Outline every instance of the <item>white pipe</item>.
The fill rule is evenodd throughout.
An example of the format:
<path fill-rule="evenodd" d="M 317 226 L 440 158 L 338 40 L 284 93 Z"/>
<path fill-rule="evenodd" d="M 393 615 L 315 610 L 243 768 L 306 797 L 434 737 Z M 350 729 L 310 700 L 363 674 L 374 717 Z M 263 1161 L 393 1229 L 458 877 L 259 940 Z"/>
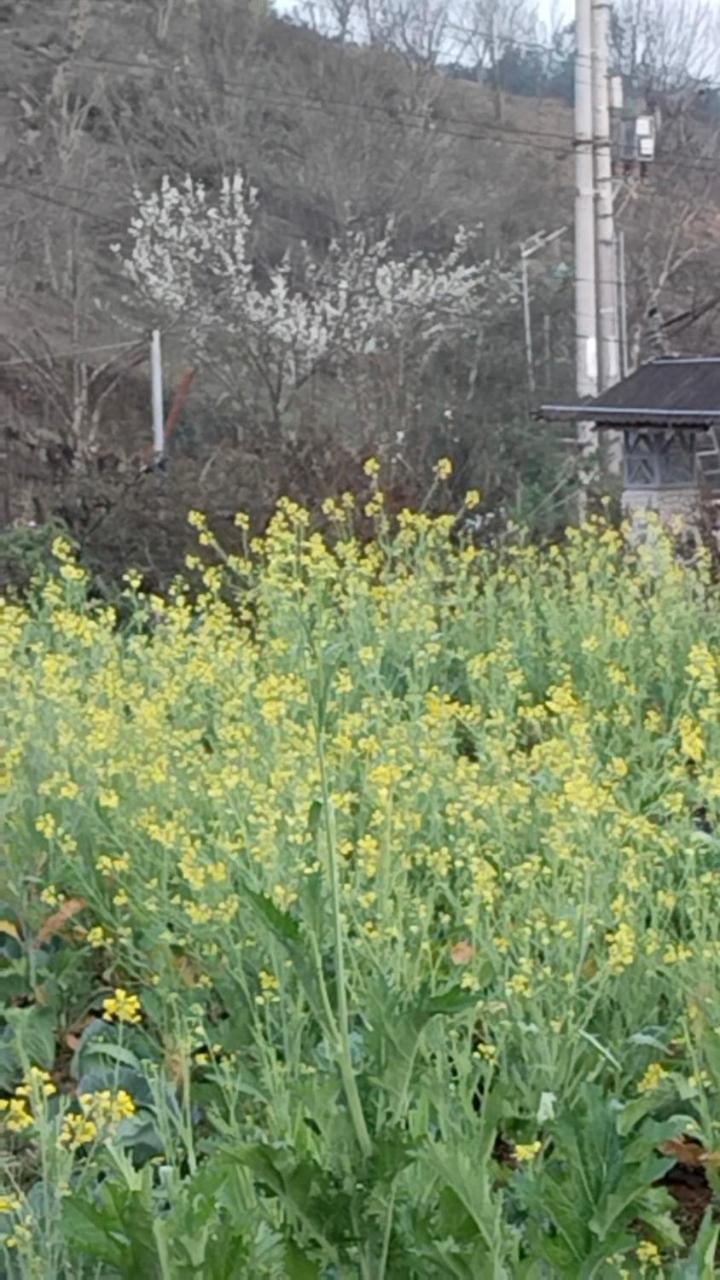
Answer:
<path fill-rule="evenodd" d="M 164 422 L 163 399 L 162 360 L 161 352 L 160 331 L 156 329 L 152 331 L 151 351 L 152 420 L 153 426 L 153 449 L 155 460 L 159 461 L 164 455 Z"/>

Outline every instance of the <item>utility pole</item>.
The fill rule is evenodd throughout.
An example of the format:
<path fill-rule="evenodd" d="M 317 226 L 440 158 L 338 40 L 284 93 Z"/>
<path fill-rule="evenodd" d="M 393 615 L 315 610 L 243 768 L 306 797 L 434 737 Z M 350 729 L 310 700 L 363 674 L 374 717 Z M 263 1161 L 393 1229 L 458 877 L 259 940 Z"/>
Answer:
<path fill-rule="evenodd" d="M 534 395 L 536 387 L 534 368 L 529 291 L 529 286 L 527 262 L 528 254 L 521 245 L 521 273 L 523 308 L 523 314 L 528 382 L 530 393 Z"/>
<path fill-rule="evenodd" d="M 494 112 L 496 120 L 503 121 L 503 104 L 499 65 L 498 64 L 498 49 L 496 35 L 496 28 L 495 9 L 493 5 L 490 16 L 490 29 L 489 33 L 490 39 L 492 74 L 493 72 L 494 104 Z"/>
<path fill-rule="evenodd" d="M 618 305 L 620 329 L 622 377 L 626 377 L 630 373 L 628 351 L 627 311 L 625 250 L 625 231 L 619 230 L 617 237 L 617 267 L 618 289 Z"/>
<path fill-rule="evenodd" d="M 160 331 L 156 329 L 152 331 L 151 346 L 151 377 L 152 399 L 153 445 L 154 463 L 160 462 L 164 454 L 164 422 L 163 399 L 162 364 L 161 354 Z"/>
<path fill-rule="evenodd" d="M 592 36 L 592 72 L 593 140 L 596 204 L 596 246 L 600 389 L 605 390 L 620 380 L 620 340 L 617 305 L 617 267 L 615 241 L 610 116 L 610 89 L 608 69 L 609 0 L 591 0 Z M 618 475 L 622 468 L 622 434 L 611 431 L 607 436 L 607 462 L 610 474 Z"/>
<path fill-rule="evenodd" d="M 593 142 L 592 65 L 592 21 L 591 0 L 576 0 L 575 107 L 575 298 L 576 324 L 576 387 L 579 400 L 596 396 L 598 389 L 597 351 L 597 314 Z M 578 441 L 584 453 L 597 448 L 597 440 L 590 423 L 579 423 Z"/>

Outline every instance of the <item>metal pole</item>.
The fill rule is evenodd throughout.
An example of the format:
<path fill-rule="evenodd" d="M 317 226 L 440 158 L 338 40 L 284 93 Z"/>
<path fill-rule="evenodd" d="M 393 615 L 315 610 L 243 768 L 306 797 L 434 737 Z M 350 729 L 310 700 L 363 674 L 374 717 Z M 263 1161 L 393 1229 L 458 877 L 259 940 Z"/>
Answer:
<path fill-rule="evenodd" d="M 624 377 L 630 372 L 629 365 L 627 319 L 626 272 L 625 245 L 625 232 L 621 229 L 618 234 L 618 272 L 619 294 L 619 314 L 622 360 Z"/>
<path fill-rule="evenodd" d="M 520 248 L 524 330 L 525 334 L 526 360 L 528 372 L 528 382 L 531 393 L 535 393 L 536 387 L 530 305 L 528 259 L 540 250 L 547 247 L 553 243 L 567 231 L 567 227 L 563 226 L 549 233 L 542 230 L 535 233 L 521 244 Z"/>
<path fill-rule="evenodd" d="M 490 34 L 491 56 L 493 75 L 494 97 L 494 109 L 495 117 L 498 121 L 502 121 L 503 115 L 503 110 L 502 91 L 500 79 L 496 33 L 495 11 L 493 6 L 490 17 Z"/>
<path fill-rule="evenodd" d="M 531 394 L 534 394 L 536 389 L 532 340 L 527 257 L 524 248 L 521 252 L 521 272 L 522 282 L 523 312 L 528 383 Z"/>
<path fill-rule="evenodd" d="M 596 198 L 597 294 L 598 305 L 600 390 L 604 390 L 618 382 L 620 377 L 620 344 L 618 327 L 614 220 L 608 65 L 608 43 L 609 7 L 608 0 L 592 0 L 592 44 L 593 150 L 594 154 Z M 613 474 L 619 474 L 622 467 L 622 435 L 613 431 L 606 436 L 608 470 Z"/>
<path fill-rule="evenodd" d="M 153 445 L 154 458 L 157 463 L 164 455 L 164 424 L 163 401 L 162 366 L 160 334 L 160 330 L 153 330 L 151 342 L 151 375 L 152 397 Z"/>

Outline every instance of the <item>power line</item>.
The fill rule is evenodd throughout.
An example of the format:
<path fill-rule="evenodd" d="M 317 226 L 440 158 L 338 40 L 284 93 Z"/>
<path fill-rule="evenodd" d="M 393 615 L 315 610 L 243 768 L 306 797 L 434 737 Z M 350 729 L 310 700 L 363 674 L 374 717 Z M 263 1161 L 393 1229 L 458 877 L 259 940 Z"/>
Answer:
<path fill-rule="evenodd" d="M 415 118 L 421 121 L 424 127 L 430 126 L 433 132 L 442 132 L 425 112 L 405 107 L 397 108 L 366 100 L 350 101 L 346 99 L 313 97 L 306 92 L 284 88 L 280 94 L 263 91 L 259 94 L 251 92 L 240 82 L 192 71 L 184 67 L 103 56 L 99 58 L 74 60 L 73 65 L 79 69 L 92 70 L 105 66 L 118 67 L 145 75 L 158 73 L 166 77 L 180 74 L 186 79 L 218 89 L 223 96 L 242 101 L 267 101 L 286 106 L 299 102 L 305 106 L 324 110 L 331 106 L 388 115 L 392 117 Z M 572 134 L 526 128 L 517 131 L 491 121 L 482 121 L 481 126 L 499 131 L 551 140 L 572 141 Z M 447 123 L 477 127 L 480 122 L 474 117 L 452 115 L 447 117 Z"/>
<path fill-rule="evenodd" d="M 0 188 L 11 191 L 16 191 L 29 197 L 67 210 L 79 216 L 89 218 L 99 223 L 103 223 L 116 227 L 122 224 L 119 219 L 100 214 L 90 209 L 74 205 L 51 196 L 46 193 L 27 188 L 16 182 L 0 181 Z"/>
<path fill-rule="evenodd" d="M 139 338 L 131 341 L 109 343 L 58 353 L 46 353 L 25 358 L 16 358 L 0 362 L 0 368 L 4 368 L 16 366 L 25 366 L 40 363 L 44 361 L 56 361 L 84 356 L 104 351 L 128 349 L 139 345 L 144 339 Z"/>
<path fill-rule="evenodd" d="M 426 112 L 388 107 L 378 103 L 331 98 L 322 99 L 292 90 L 285 90 L 284 95 L 254 94 L 245 89 L 235 94 L 229 86 L 238 82 L 223 82 L 218 86 L 223 95 L 237 100 L 270 103 L 296 109 L 299 104 L 309 110 L 324 111 L 333 108 L 361 113 L 381 114 L 397 127 L 421 128 L 433 134 L 468 141 L 520 146 L 525 149 L 550 153 L 558 160 L 567 159 L 574 152 L 575 141 L 572 134 L 556 131 L 531 129 L 527 127 L 517 129 L 495 122 L 483 121 L 481 127 L 491 133 L 449 128 L 448 124 L 477 125 L 477 121 L 469 117 L 455 116 L 446 117 L 444 123 L 431 118 Z M 120 219 L 103 214 L 98 210 L 80 207 L 37 190 L 6 182 L 0 182 L 1 188 L 17 191 L 29 197 L 67 210 L 75 214 L 115 228 L 121 225 Z M 680 157 L 655 157 L 650 167 L 664 166 L 676 170 L 695 171 L 709 177 L 716 176 L 717 170 L 711 158 Z M 102 58 L 74 64 L 92 70 L 104 65 L 123 67 L 134 72 L 173 74 L 174 68 L 143 63 L 127 59 Z M 190 78 L 210 85 L 212 80 L 199 74 L 187 73 Z M 83 190 L 64 184 L 54 184 L 68 190 Z M 566 150 L 560 151 L 558 143 L 564 144 Z"/>
<path fill-rule="evenodd" d="M 306 92 L 284 89 L 281 94 L 253 93 L 240 83 L 170 65 L 104 56 L 96 59 L 73 60 L 73 66 L 92 71 L 102 66 L 119 67 L 135 73 L 171 76 L 180 72 L 188 79 L 217 89 L 223 96 L 240 101 L 264 102 L 292 108 L 299 104 L 307 109 L 325 111 L 334 107 L 361 113 L 382 114 L 400 128 L 405 121 L 419 120 L 418 127 L 437 135 L 472 141 L 501 142 L 531 148 L 526 139 L 538 139 L 531 145 L 534 149 L 554 153 L 559 160 L 572 154 L 575 140 L 573 133 L 550 130 L 538 130 L 525 126 L 517 129 L 492 121 L 479 121 L 472 117 L 451 115 L 444 118 L 444 123 L 432 118 L 427 112 L 389 106 L 364 100 L 352 102 L 345 99 L 312 97 Z M 682 158 L 656 156 L 651 163 L 653 167 L 663 166 L 687 169 L 713 176 L 717 173 L 712 157 Z M 467 132 L 446 127 L 447 125 L 478 126 L 493 133 Z M 558 142 L 569 148 L 563 156 L 558 155 Z M 63 62 L 42 51 L 42 56 L 56 62 Z"/>
<path fill-rule="evenodd" d="M 443 132 L 429 116 L 427 112 L 385 105 L 372 101 L 362 100 L 353 102 L 345 99 L 313 97 L 305 91 L 284 88 L 280 94 L 269 94 L 264 90 L 259 94 L 254 94 L 241 82 L 210 75 L 206 72 L 191 72 L 188 67 L 104 56 L 100 58 L 73 59 L 73 66 L 85 70 L 93 70 L 103 66 L 118 67 L 144 74 L 159 73 L 165 77 L 181 74 L 184 78 L 218 89 L 222 95 L 236 100 L 267 101 L 290 106 L 294 101 L 323 110 L 332 105 L 353 110 L 385 114 L 392 117 L 415 118 L 422 121 L 424 127 L 430 126 L 433 132 Z M 526 126 L 519 130 L 491 121 L 478 121 L 476 117 L 451 115 L 446 117 L 447 123 L 488 128 L 504 133 L 572 143 L 573 133 L 533 129 Z M 42 50 L 38 54 L 58 64 L 66 60 L 53 57 Z"/>
<path fill-rule="evenodd" d="M 400 128 L 405 121 L 418 120 L 418 127 L 437 135 L 484 142 L 506 141 L 510 145 L 529 146 L 526 139 L 539 140 L 531 145 L 536 149 L 558 154 L 558 144 L 564 144 L 568 149 L 563 158 L 573 153 L 575 139 L 571 132 L 544 129 L 518 128 L 491 121 L 479 121 L 473 117 L 450 115 L 439 121 L 424 111 L 393 107 L 365 100 L 352 102 L 346 99 L 313 97 L 304 92 L 284 88 L 281 94 L 267 92 L 253 93 L 240 83 L 174 66 L 105 57 L 74 61 L 73 65 L 81 69 L 93 70 L 106 65 L 121 67 L 134 73 L 172 75 L 183 74 L 185 78 L 217 89 L 223 96 L 240 101 L 265 102 L 284 107 L 294 107 L 298 104 L 310 110 L 326 111 L 331 108 L 384 115 Z M 718 172 L 712 157 L 681 158 L 656 156 L 651 163 L 652 167 L 663 166 L 689 169 L 712 176 Z M 479 127 L 487 132 L 468 132 L 446 127 L 448 125 Z"/>

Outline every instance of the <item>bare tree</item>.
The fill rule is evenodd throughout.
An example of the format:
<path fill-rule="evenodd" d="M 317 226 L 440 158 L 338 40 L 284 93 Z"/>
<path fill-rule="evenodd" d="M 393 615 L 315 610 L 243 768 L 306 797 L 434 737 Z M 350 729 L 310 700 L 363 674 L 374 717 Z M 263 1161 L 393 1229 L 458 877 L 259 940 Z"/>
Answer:
<path fill-rule="evenodd" d="M 680 91 L 707 78 L 716 78 L 720 72 L 720 10 L 714 0 L 618 0 L 613 27 L 615 52 L 621 71 L 637 86 L 656 93 L 670 93 Z"/>
<path fill-rule="evenodd" d="M 538 23 L 537 8 L 532 0 L 467 0 L 461 10 L 461 19 L 466 36 L 463 56 L 475 66 L 477 76 L 486 75 L 492 85 L 495 117 L 500 122 L 503 118 L 503 90 L 501 66 L 504 51 L 510 46 L 517 44 L 524 47 L 538 41 Z"/>
<path fill-rule="evenodd" d="M 302 25 L 306 25 L 317 34 L 337 42 L 342 46 L 356 38 L 361 38 L 363 34 L 361 22 L 360 0 L 302 0 L 292 11 L 293 20 Z"/>

